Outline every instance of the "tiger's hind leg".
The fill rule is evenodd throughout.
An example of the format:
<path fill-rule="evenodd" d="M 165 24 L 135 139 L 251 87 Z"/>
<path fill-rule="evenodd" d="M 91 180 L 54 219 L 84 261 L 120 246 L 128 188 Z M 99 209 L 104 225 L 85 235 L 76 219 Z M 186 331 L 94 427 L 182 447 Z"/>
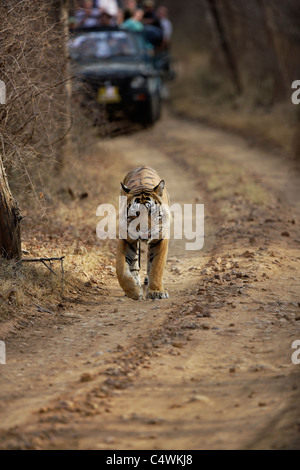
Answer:
<path fill-rule="evenodd" d="M 141 300 L 143 297 L 143 293 L 140 281 L 139 270 L 138 247 L 137 242 L 129 243 L 124 240 L 119 240 L 117 250 L 116 267 L 116 271 L 119 283 L 122 288 L 127 296 L 135 300 Z"/>

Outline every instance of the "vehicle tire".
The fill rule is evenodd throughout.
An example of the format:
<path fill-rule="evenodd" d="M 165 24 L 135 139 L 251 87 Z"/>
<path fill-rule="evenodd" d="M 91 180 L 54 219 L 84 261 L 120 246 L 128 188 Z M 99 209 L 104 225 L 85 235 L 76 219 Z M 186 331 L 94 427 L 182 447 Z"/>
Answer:
<path fill-rule="evenodd" d="M 146 126 L 150 126 L 155 124 L 154 123 L 160 118 L 161 114 L 161 99 L 160 95 L 157 91 L 156 93 L 152 95 L 146 103 L 145 102 L 141 111 L 141 119 L 142 123 Z"/>

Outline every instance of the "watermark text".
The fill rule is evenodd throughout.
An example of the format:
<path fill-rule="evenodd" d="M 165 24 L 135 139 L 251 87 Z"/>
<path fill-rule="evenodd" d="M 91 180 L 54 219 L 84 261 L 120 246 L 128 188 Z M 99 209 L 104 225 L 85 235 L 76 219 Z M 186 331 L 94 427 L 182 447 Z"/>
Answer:
<path fill-rule="evenodd" d="M 296 80 L 294 81 L 293 82 L 291 88 L 296 90 L 292 93 L 291 99 L 293 104 L 297 105 L 300 104 L 300 80 Z"/>
<path fill-rule="evenodd" d="M 0 105 L 2 105 L 6 104 L 6 85 L 1 79 L 0 81 Z"/>
<path fill-rule="evenodd" d="M 5 343 L 4 341 L 0 341 L 0 364 L 6 364 L 6 348 Z"/>
<path fill-rule="evenodd" d="M 127 198 L 123 196 L 119 196 L 119 207 L 118 212 L 112 204 L 103 204 L 99 205 L 96 212 L 96 216 L 101 218 L 100 222 L 97 224 L 96 231 L 98 238 L 102 240 L 113 239 L 127 239 L 128 237 L 134 240 L 153 240 L 161 238 L 168 239 L 187 240 L 185 246 L 186 250 L 202 250 L 204 243 L 204 204 L 176 204 L 170 205 L 164 204 L 160 205 L 150 204 L 133 204 L 129 209 L 127 206 Z M 117 219 L 119 222 L 119 226 L 117 230 Z"/>
<path fill-rule="evenodd" d="M 293 364 L 296 365 L 300 364 L 300 340 L 294 340 L 291 347 L 293 348 L 291 349 L 295 349 L 297 350 L 293 352 L 291 359 Z"/>

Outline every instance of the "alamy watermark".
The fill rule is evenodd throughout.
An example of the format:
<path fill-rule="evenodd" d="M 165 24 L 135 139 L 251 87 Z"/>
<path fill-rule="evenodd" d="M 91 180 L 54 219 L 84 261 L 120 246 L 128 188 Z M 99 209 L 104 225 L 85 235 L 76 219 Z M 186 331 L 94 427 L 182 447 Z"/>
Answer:
<path fill-rule="evenodd" d="M 2 103 L 2 105 L 6 104 L 6 83 L 5 85 L 4 81 L 0 80 L 0 106 Z"/>
<path fill-rule="evenodd" d="M 293 348 L 291 349 L 295 349 L 297 350 L 293 352 L 291 359 L 293 364 L 296 365 L 300 364 L 300 340 L 294 340 L 291 347 Z"/>
<path fill-rule="evenodd" d="M 300 104 L 300 80 L 297 80 L 293 81 L 291 88 L 297 90 L 293 92 L 291 97 L 292 103 L 296 105 Z"/>
<path fill-rule="evenodd" d="M 153 240 L 161 238 L 169 239 L 173 237 L 178 240 L 183 239 L 187 240 L 185 246 L 186 250 L 199 250 L 203 248 L 204 242 L 204 204 L 176 204 L 170 205 L 164 204 L 160 205 L 149 202 L 144 204 L 133 204 L 129 209 L 127 206 L 127 196 L 120 196 L 118 210 L 111 204 L 103 204 L 99 205 L 96 212 L 96 216 L 102 217 L 101 221 L 97 224 L 96 231 L 98 238 L 102 240 L 111 239 L 127 239 L 128 237 L 134 240 Z M 119 220 L 118 237 L 117 236 L 117 219 Z"/>
<path fill-rule="evenodd" d="M 0 364 L 6 364 L 6 348 L 5 343 L 4 341 L 0 341 Z"/>

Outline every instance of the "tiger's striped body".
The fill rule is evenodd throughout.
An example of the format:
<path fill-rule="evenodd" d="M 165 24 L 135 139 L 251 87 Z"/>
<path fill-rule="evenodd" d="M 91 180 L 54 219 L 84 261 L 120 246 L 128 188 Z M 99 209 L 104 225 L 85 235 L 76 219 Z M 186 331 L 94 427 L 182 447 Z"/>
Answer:
<path fill-rule="evenodd" d="M 143 216 L 147 230 L 140 230 L 138 239 L 128 230 L 127 238 L 118 240 L 116 267 L 117 275 L 120 284 L 127 296 L 136 300 L 143 298 L 143 290 L 140 282 L 139 273 L 139 255 L 138 251 L 140 239 L 148 244 L 147 269 L 148 280 L 147 286 L 146 298 L 168 298 L 168 294 L 163 287 L 163 276 L 168 250 L 168 240 L 164 235 L 162 227 L 169 217 L 169 196 L 164 182 L 152 168 L 148 166 L 143 166 L 134 169 L 128 173 L 121 184 L 121 195 L 127 197 L 127 217 L 126 224 L 130 226 L 130 222 L 135 222 L 137 217 L 141 217 L 141 227 L 143 224 Z"/>

